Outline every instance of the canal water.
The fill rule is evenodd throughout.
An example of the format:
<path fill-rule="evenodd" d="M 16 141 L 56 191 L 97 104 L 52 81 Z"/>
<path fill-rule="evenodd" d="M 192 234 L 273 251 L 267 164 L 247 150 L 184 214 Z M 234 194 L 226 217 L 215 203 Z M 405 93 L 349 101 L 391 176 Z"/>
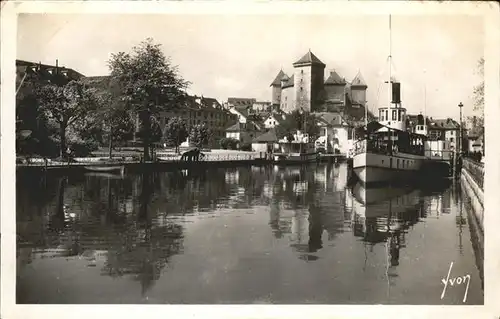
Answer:
<path fill-rule="evenodd" d="M 322 164 L 303 167 L 252 167 L 164 172 L 124 176 L 83 174 L 66 176 L 29 176 L 17 174 L 17 303 L 105 303 L 239 304 L 258 303 L 295 304 L 483 304 L 482 280 L 476 263 L 468 217 L 458 187 L 450 182 L 434 183 L 429 187 L 364 189 L 360 184 L 349 183 L 347 165 Z"/>

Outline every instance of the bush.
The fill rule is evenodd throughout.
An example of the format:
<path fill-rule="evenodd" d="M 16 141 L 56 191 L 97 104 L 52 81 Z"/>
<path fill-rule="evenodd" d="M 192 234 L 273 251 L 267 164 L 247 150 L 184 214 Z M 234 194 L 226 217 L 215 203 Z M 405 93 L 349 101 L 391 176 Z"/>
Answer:
<path fill-rule="evenodd" d="M 244 143 L 240 146 L 240 150 L 245 151 L 252 151 L 252 148 L 251 143 Z"/>
<path fill-rule="evenodd" d="M 92 151 L 98 150 L 98 146 L 97 142 L 93 141 L 85 141 L 81 142 L 73 143 L 71 146 L 72 155 L 75 157 L 84 157 L 90 155 Z"/>

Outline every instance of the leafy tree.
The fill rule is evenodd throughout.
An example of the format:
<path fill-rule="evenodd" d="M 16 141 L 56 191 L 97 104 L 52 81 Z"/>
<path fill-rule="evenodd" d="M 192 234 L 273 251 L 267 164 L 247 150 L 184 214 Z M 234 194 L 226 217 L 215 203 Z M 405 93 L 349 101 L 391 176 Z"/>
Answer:
<path fill-rule="evenodd" d="M 304 130 L 310 135 L 310 140 L 313 139 L 319 135 L 319 127 L 317 123 L 317 117 L 307 112 L 301 112 L 297 110 L 287 115 L 285 119 L 276 127 L 276 133 L 278 138 L 282 138 L 286 136 L 290 133 L 294 134 L 296 130 Z"/>
<path fill-rule="evenodd" d="M 191 130 L 190 134 L 189 135 L 190 144 L 191 144 L 196 147 L 201 148 L 209 143 L 209 141 L 211 137 L 211 133 L 208 127 L 207 127 L 203 124 L 198 124 L 200 125 L 195 125 Z"/>
<path fill-rule="evenodd" d="M 53 121 L 57 124 L 59 132 L 60 150 L 60 156 L 64 157 L 66 148 L 67 134 L 68 129 L 79 122 L 82 127 L 86 125 L 81 123 L 86 121 L 89 114 L 96 109 L 97 104 L 95 91 L 79 81 L 71 81 L 63 85 L 59 85 L 51 83 L 37 85 L 36 94 L 42 109 L 48 119 Z"/>
<path fill-rule="evenodd" d="M 220 145 L 222 149 L 225 149 L 236 150 L 238 145 L 238 140 L 237 140 L 233 138 L 222 138 L 220 141 Z"/>
<path fill-rule="evenodd" d="M 180 144 L 186 140 L 189 134 L 186 121 L 179 117 L 175 117 L 169 119 L 166 124 L 163 132 L 163 136 L 168 146 L 175 146 L 175 152 L 178 153 Z"/>
<path fill-rule="evenodd" d="M 478 67 L 478 72 L 481 77 L 481 81 L 478 85 L 474 87 L 473 93 L 474 97 L 474 110 L 480 112 L 480 116 L 483 120 L 484 118 L 484 58 L 480 58 L 482 59 L 479 59 L 477 67 Z"/>
<path fill-rule="evenodd" d="M 121 143 L 132 139 L 135 130 L 133 114 L 126 109 L 126 104 L 122 102 L 119 87 L 115 80 L 109 77 L 105 77 L 90 82 L 90 85 L 96 88 L 96 94 L 98 98 L 99 110 L 95 113 L 91 115 L 95 117 L 94 121 L 89 121 L 92 125 L 85 130 L 89 138 L 92 138 L 102 144 L 107 143 L 109 148 L 109 157 L 112 157 L 113 146 L 117 143 Z"/>
<path fill-rule="evenodd" d="M 176 67 L 171 64 L 170 60 L 166 58 L 159 44 L 154 44 L 152 39 L 148 38 L 139 45 L 133 48 L 131 53 L 120 52 L 112 55 L 109 64 L 111 75 L 118 85 L 122 101 L 132 113 L 137 114 L 140 124 L 141 137 L 143 141 L 145 161 L 149 159 L 149 148 L 153 138 L 152 133 L 152 119 L 159 111 L 164 110 L 171 109 L 184 101 L 185 97 L 184 89 L 188 86 L 188 82 L 184 81 L 178 73 Z"/>

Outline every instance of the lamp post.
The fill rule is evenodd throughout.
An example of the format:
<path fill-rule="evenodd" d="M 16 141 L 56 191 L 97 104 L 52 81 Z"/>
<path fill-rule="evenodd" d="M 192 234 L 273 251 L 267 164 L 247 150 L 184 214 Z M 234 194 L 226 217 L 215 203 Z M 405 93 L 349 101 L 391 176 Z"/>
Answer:
<path fill-rule="evenodd" d="M 458 106 L 460 110 L 460 123 L 459 127 L 460 131 L 459 138 L 460 136 L 460 146 L 459 151 L 460 149 L 460 155 L 463 151 L 462 146 L 463 141 L 462 132 L 463 131 L 462 124 L 462 109 L 463 105 L 461 101 L 458 105 Z"/>

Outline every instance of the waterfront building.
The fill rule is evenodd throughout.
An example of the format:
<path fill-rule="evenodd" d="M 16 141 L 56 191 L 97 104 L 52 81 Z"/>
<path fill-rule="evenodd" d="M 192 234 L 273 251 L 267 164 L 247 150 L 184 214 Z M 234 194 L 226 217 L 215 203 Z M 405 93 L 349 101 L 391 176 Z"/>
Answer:
<path fill-rule="evenodd" d="M 238 121 L 238 122 L 232 125 L 225 130 L 226 134 L 226 138 L 231 138 L 239 141 L 239 147 L 243 144 L 251 143 L 252 141 L 259 133 L 261 131 L 259 127 L 254 123 L 250 121 L 246 123 L 242 123 Z"/>
<path fill-rule="evenodd" d="M 63 66 L 59 66 L 57 59 L 55 65 L 45 64 L 22 60 L 16 60 L 16 89 L 24 90 L 27 86 L 24 84 L 33 83 L 58 83 L 63 84 L 73 80 L 78 80 L 84 77 L 84 75 L 73 69 Z"/>
<path fill-rule="evenodd" d="M 281 112 L 270 112 L 272 113 L 263 114 L 262 118 L 263 120 L 263 124 L 265 129 L 270 129 L 274 128 L 280 124 L 284 119 L 285 121 L 285 114 Z"/>
<path fill-rule="evenodd" d="M 322 149 L 328 153 L 338 153 L 347 155 L 353 144 L 355 127 L 351 126 L 343 117 L 343 113 L 333 112 L 319 112 L 313 113 L 318 119 L 318 125 L 320 129 L 319 136 L 315 142 L 316 149 Z"/>
<path fill-rule="evenodd" d="M 238 120 L 236 116 L 223 108 L 221 104 L 215 99 L 196 95 L 194 96 L 188 96 L 184 104 L 178 108 L 167 111 L 160 112 L 159 116 L 161 128 L 164 128 L 169 118 L 178 117 L 186 121 L 189 131 L 193 126 L 203 124 L 207 126 L 212 135 L 211 145 L 215 147 L 218 145 L 218 141 L 225 136 L 225 132 L 227 127 L 237 122 Z M 189 139 L 188 139 L 180 146 L 189 146 Z"/>

